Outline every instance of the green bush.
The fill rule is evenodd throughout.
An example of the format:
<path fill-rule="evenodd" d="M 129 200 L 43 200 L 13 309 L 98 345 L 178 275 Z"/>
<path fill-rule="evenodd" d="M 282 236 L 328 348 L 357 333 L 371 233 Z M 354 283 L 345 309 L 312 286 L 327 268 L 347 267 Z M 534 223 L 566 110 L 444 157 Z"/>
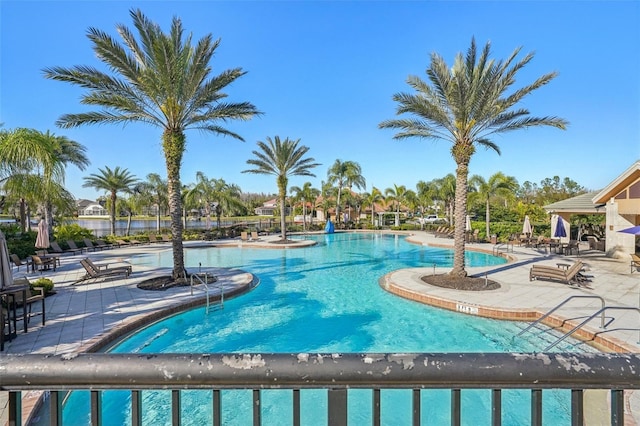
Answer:
<path fill-rule="evenodd" d="M 45 294 L 48 294 L 52 292 L 54 287 L 54 284 L 52 280 L 47 278 L 40 278 L 35 281 L 30 283 L 31 288 L 43 288 Z"/>
<path fill-rule="evenodd" d="M 81 241 L 85 238 L 93 239 L 93 234 L 91 230 L 82 227 L 77 224 L 65 224 L 54 227 L 54 239 L 57 241 L 65 241 L 70 240 L 77 241 Z"/>
<path fill-rule="evenodd" d="M 9 253 L 16 254 L 19 258 L 23 259 L 35 253 L 35 242 L 37 233 L 33 231 L 28 231 L 24 233 L 21 232 L 19 226 L 13 225 L 4 226 L 4 224 L 1 229 L 5 235 L 7 242 Z"/>

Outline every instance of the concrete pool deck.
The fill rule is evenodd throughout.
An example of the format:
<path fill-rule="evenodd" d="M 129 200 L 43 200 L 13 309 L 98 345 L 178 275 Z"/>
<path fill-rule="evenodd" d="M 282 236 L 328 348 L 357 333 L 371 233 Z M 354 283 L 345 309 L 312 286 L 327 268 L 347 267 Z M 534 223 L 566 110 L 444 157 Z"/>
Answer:
<path fill-rule="evenodd" d="M 73 284 L 85 273 L 79 262 L 82 257 L 89 257 L 97 263 L 118 263 L 140 254 L 158 253 L 171 248 L 170 242 L 126 247 L 87 253 L 83 255 L 63 255 L 56 271 L 26 274 L 31 281 L 44 276 L 54 281 L 56 294 L 46 297 L 46 325 L 42 326 L 38 315 L 30 320 L 28 333 L 23 333 L 19 322 L 17 337 L 5 345 L 4 353 L 66 354 L 95 350 L 105 339 L 110 340 L 144 323 L 191 306 L 202 304 L 205 294 L 196 290 L 192 296 L 190 287 L 176 287 L 163 291 L 139 290 L 136 285 L 144 279 L 169 273 L 169 269 L 135 264 L 133 275 L 124 279 Z M 512 259 L 509 263 L 492 267 L 468 268 L 469 273 L 487 277 L 502 284 L 500 289 L 486 292 L 466 292 L 430 286 L 420 280 L 421 276 L 434 273 L 433 267 L 402 269 L 381 277 L 380 286 L 397 294 L 469 314 L 478 314 L 481 309 L 493 310 L 499 318 L 501 313 L 546 312 L 568 297 L 574 295 L 596 295 L 602 297 L 608 306 L 638 307 L 640 287 L 640 272 L 630 273 L 630 261 L 605 258 L 604 253 L 581 249 L 580 255 L 568 256 L 550 254 L 530 248 L 516 246 L 506 254 Z M 586 263 L 593 278 L 587 287 L 577 287 L 549 281 L 529 281 L 529 269 L 534 262 L 554 266 L 558 263 L 571 263 L 578 257 Z M 602 334 L 613 343 L 612 348 L 640 353 L 640 314 L 635 310 L 607 312 L 607 318 L 615 317 L 615 322 L 610 327 L 615 329 Z M 225 293 L 245 291 L 251 287 L 255 278 L 249 271 L 202 268 L 217 275 Z M 261 237 L 260 241 L 242 242 L 238 239 L 212 242 L 185 242 L 185 248 L 224 245 L 258 248 L 280 248 L 275 242 L 280 236 Z M 598 299 L 569 305 L 558 312 L 561 318 L 576 318 L 594 313 L 600 306 Z M 415 231 L 405 234 L 412 243 L 452 248 L 453 239 L 437 238 L 426 232 Z M 468 244 L 467 248 L 492 253 L 493 244 Z M 0 392 L 0 425 L 7 399 Z M 293 248 L 314 243 L 308 240 L 297 244 L 288 244 L 281 247 Z M 22 266 L 19 271 L 14 270 L 14 277 L 26 275 Z M 594 320 L 587 325 L 594 330 L 598 329 L 598 323 Z M 450 268 L 436 268 L 435 273 L 446 273 Z M 449 306 L 440 305 L 435 301 L 445 301 Z"/>

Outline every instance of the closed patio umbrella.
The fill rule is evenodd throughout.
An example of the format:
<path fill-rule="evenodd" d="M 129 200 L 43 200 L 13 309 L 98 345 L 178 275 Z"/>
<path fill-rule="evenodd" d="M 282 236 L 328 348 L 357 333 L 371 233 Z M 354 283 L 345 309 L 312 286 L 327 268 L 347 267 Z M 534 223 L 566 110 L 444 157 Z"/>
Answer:
<path fill-rule="evenodd" d="M 465 230 L 465 231 L 470 232 L 472 230 L 471 226 L 471 222 L 470 215 L 466 215 Z"/>
<path fill-rule="evenodd" d="M 9 260 L 9 255 L 5 236 L 0 230 L 0 289 L 10 286 L 13 282 L 11 268 Z"/>
<path fill-rule="evenodd" d="M 525 215 L 522 233 L 528 236 L 531 236 L 532 232 L 532 229 L 529 217 L 528 215 Z"/>
<path fill-rule="evenodd" d="M 556 225 L 553 236 L 556 238 L 563 238 L 567 236 L 566 230 L 565 227 L 564 222 L 561 216 L 558 215 Z"/>
<path fill-rule="evenodd" d="M 38 231 L 35 243 L 35 247 L 45 249 L 50 246 L 49 237 L 48 226 L 44 220 L 40 220 L 38 224 Z"/>

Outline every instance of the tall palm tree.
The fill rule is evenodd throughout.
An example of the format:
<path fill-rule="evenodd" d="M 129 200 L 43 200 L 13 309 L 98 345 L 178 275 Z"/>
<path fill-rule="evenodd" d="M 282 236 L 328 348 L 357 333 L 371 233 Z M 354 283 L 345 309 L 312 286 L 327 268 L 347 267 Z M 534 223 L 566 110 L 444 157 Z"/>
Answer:
<path fill-rule="evenodd" d="M 131 193 L 134 186 L 138 183 L 138 179 L 126 169 L 121 169 L 119 166 L 112 170 L 107 166 L 103 169 L 98 169 L 100 173 L 95 173 L 83 178 L 85 182 L 82 186 L 93 188 L 97 190 L 103 190 L 109 193 L 110 227 L 111 235 L 115 235 L 116 209 L 117 203 L 117 192 Z"/>
<path fill-rule="evenodd" d="M 306 219 L 307 211 L 306 213 L 307 204 L 311 202 L 313 206 L 316 200 L 320 194 L 320 190 L 313 188 L 311 182 L 305 182 L 302 187 L 294 186 L 290 189 L 293 194 L 294 192 L 294 199 L 301 202 L 303 207 L 303 231 L 306 231 Z"/>
<path fill-rule="evenodd" d="M 122 25 L 117 25 L 117 31 L 123 40 L 122 44 L 103 31 L 93 28 L 88 29 L 88 35 L 97 56 L 114 74 L 108 74 L 89 66 L 76 66 L 72 68 L 55 67 L 44 69 L 46 77 L 80 86 L 88 90 L 81 103 L 104 108 L 97 111 L 63 115 L 56 123 L 64 129 L 90 124 L 142 122 L 163 129 L 162 144 L 166 166 L 173 249 L 173 277 L 177 280 L 184 278 L 184 256 L 183 249 L 180 169 L 186 145 L 186 130 L 194 129 L 243 140 L 241 136 L 221 126 L 221 123 L 233 120 L 247 120 L 260 113 L 249 102 L 233 103 L 223 101 L 227 95 L 221 91 L 246 73 L 240 68 L 234 68 L 213 76 L 210 62 L 221 41 L 207 35 L 192 46 L 192 35 L 185 36 L 181 20 L 173 17 L 170 33 L 163 33 L 159 25 L 152 22 L 139 10 L 131 10 L 130 15 L 139 34 L 139 42 L 130 29 Z"/>
<path fill-rule="evenodd" d="M 518 183 L 515 177 L 505 175 L 501 172 L 497 172 L 491 176 L 487 181 L 481 175 L 473 175 L 469 180 L 469 185 L 475 189 L 476 196 L 483 200 L 485 204 L 485 227 L 487 238 L 490 234 L 490 199 L 494 196 L 501 194 L 506 194 L 510 192 L 514 192 L 518 187 Z"/>
<path fill-rule="evenodd" d="M 289 176 L 309 176 L 314 177 L 310 170 L 318 166 L 314 158 L 308 157 L 304 158 L 310 148 L 303 146 L 298 146 L 300 139 L 296 140 L 292 140 L 285 138 L 282 142 L 279 136 L 275 136 L 273 140 L 267 136 L 266 143 L 258 140 L 257 144 L 260 150 L 255 150 L 252 152 L 255 158 L 247 160 L 247 164 L 254 166 L 255 168 L 242 171 L 243 173 L 262 174 L 268 174 L 276 176 L 279 195 L 281 218 L 281 233 L 282 241 L 286 240 L 285 202 L 287 193 L 288 181 Z"/>
<path fill-rule="evenodd" d="M 346 188 L 352 189 L 353 186 L 359 189 L 364 190 L 366 186 L 366 181 L 362 174 L 361 167 L 358 162 L 350 161 L 342 161 L 338 158 L 328 170 L 328 178 L 327 182 L 332 185 L 336 184 L 338 188 L 336 206 L 336 220 L 339 224 L 341 220 L 340 208 L 341 210 L 341 197 L 343 189 Z"/>
<path fill-rule="evenodd" d="M 414 137 L 449 141 L 452 145 L 451 152 L 456 164 L 456 178 L 454 252 L 454 263 L 451 275 L 466 276 L 465 263 L 465 227 L 468 169 L 470 161 L 478 146 L 500 152 L 499 147 L 489 138 L 494 135 L 537 126 L 550 126 L 565 130 L 568 123 L 563 119 L 551 116 L 545 117 L 532 117 L 527 109 L 517 106 L 524 98 L 556 77 L 556 72 L 543 75 L 530 84 L 518 89 L 512 89 L 516 74 L 534 58 L 533 52 L 517 61 L 521 48 L 517 48 L 505 61 L 490 59 L 490 43 L 478 54 L 474 38 L 465 57 L 460 52 L 456 57 L 453 67 L 449 66 L 440 55 L 432 53 L 431 63 L 426 72 L 430 84 L 415 76 L 410 76 L 406 81 L 416 93 L 397 93 L 392 97 L 398 104 L 397 115 L 408 114 L 412 117 L 382 121 L 378 127 L 400 130 L 393 138 L 402 139 Z"/>

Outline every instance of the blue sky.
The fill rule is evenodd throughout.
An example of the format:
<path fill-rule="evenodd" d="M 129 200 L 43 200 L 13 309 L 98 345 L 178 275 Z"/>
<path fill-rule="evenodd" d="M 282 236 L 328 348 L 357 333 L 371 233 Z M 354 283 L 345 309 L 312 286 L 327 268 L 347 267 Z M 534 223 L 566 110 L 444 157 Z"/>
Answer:
<path fill-rule="evenodd" d="M 139 125 L 113 125 L 89 126 L 68 130 L 54 126 L 61 114 L 85 111 L 79 100 L 82 90 L 68 84 L 44 79 L 42 70 L 49 66 L 100 65 L 85 34 L 90 26 L 114 34 L 117 23 L 132 27 L 129 9 L 138 7 L 167 31 L 172 17 L 178 15 L 196 40 L 209 33 L 223 41 L 212 62 L 214 73 L 238 66 L 249 72 L 226 90 L 230 101 L 249 101 L 265 114 L 248 122 L 231 123 L 227 127 L 243 136 L 245 142 L 192 131 L 187 134 L 187 149 L 182 168 L 182 183 L 194 182 L 196 171 L 239 185 L 244 192 L 276 193 L 275 178 L 241 173 L 258 141 L 275 135 L 297 139 L 310 148 L 309 155 L 322 165 L 315 169 L 316 178 L 292 177 L 289 184 L 301 186 L 307 180 L 318 188 L 335 159 L 358 161 L 367 181 L 367 192 L 374 186 L 383 190 L 396 184 L 415 189 L 415 184 L 456 172 L 448 142 L 427 140 L 395 141 L 391 130 L 378 130 L 378 123 L 396 116 L 392 94 L 410 89 L 405 82 L 408 75 L 424 77 L 432 52 L 438 52 L 450 65 L 458 52 L 466 52 L 473 36 L 480 46 L 491 40 L 493 57 L 501 60 L 522 45 L 522 55 L 533 50 L 536 58 L 519 74 L 515 87 L 522 87 L 547 72 L 558 71 L 559 77 L 524 100 L 521 106 L 529 109 L 534 116 L 559 116 L 571 122 L 567 131 L 541 127 L 495 137 L 503 155 L 479 149 L 470 164 L 470 172 L 487 178 L 498 171 L 535 184 L 550 176 L 569 177 L 588 189 L 599 190 L 640 158 L 640 2 L 634 1 L 388 1 L 139 1 L 0 1 L 0 121 L 6 129 L 27 127 L 68 137 L 86 146 L 92 164 L 85 172 L 69 166 L 66 185 L 76 197 L 94 199 L 101 194 L 82 186 L 82 177 L 106 167 L 125 167 L 141 179 L 153 172 L 166 176 L 158 128 Z"/>

